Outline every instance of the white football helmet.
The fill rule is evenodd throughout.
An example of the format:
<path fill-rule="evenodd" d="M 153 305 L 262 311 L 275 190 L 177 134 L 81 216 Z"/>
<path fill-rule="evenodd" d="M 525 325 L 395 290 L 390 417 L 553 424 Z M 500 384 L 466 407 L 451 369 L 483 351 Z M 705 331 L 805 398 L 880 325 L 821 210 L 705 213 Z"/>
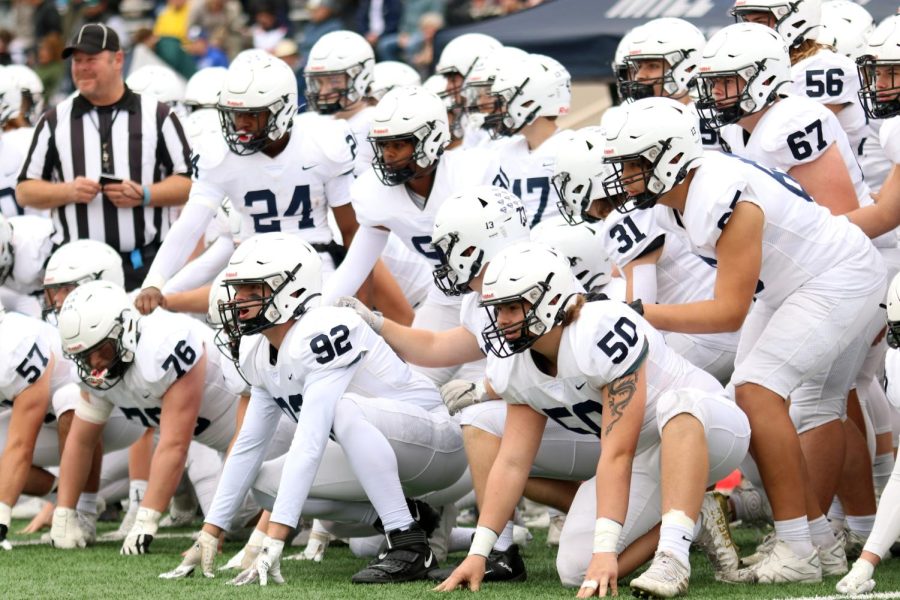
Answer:
<path fill-rule="evenodd" d="M 550 218 L 542 221 L 531 230 L 531 241 L 543 244 L 557 250 L 567 257 L 573 274 L 587 292 L 605 285 L 612 279 L 612 263 L 603 245 L 603 229 L 588 223 L 582 223 L 572 226 L 561 218 Z"/>
<path fill-rule="evenodd" d="M 15 85 L 13 78 L 6 75 L 6 67 L 0 65 L 0 129 L 11 119 L 19 115 L 21 103 L 21 94 L 19 90 Z"/>
<path fill-rule="evenodd" d="M 737 23 L 720 30 L 709 39 L 703 51 L 700 61 L 697 110 L 713 129 L 736 122 L 745 116 L 759 111 L 776 101 L 781 94 L 780 89 L 792 82 L 789 51 L 782 37 L 773 29 L 754 23 Z"/>
<path fill-rule="evenodd" d="M 219 351 L 237 366 L 239 359 L 240 334 L 233 334 L 227 330 L 222 318 L 221 306 L 229 301 L 229 291 L 224 282 L 228 269 L 226 266 L 214 279 L 210 287 L 207 320 L 208 325 L 216 331 L 215 342 Z"/>
<path fill-rule="evenodd" d="M 201 109 L 209 108 L 213 109 L 217 108 L 219 94 L 227 75 L 227 69 L 223 67 L 209 67 L 197 71 L 188 81 L 184 93 L 184 104 L 191 112 Z"/>
<path fill-rule="evenodd" d="M 753 18 L 754 13 L 768 13 L 774 21 L 773 28 L 782 36 L 789 46 L 793 47 L 808 39 L 815 40 L 822 21 L 822 0 L 736 0 L 731 12 L 738 23 Z"/>
<path fill-rule="evenodd" d="M 476 187 L 448 198 L 436 212 L 432 236 L 432 246 L 439 252 L 441 264 L 433 270 L 435 284 L 446 296 L 454 296 L 471 292 L 470 282 L 481 273 L 486 265 L 499 251 L 515 242 L 528 241 L 529 232 L 524 206 L 519 198 L 503 188 L 485 185 Z"/>
<path fill-rule="evenodd" d="M 448 89 L 449 84 L 447 76 L 442 74 L 435 74 L 427 78 L 423 83 L 423 87 L 436 95 L 443 101 L 444 105 L 447 110 L 449 130 L 453 139 L 463 139 L 465 131 L 463 119 L 463 107 L 455 99 Z"/>
<path fill-rule="evenodd" d="M 134 359 L 137 341 L 137 322 L 140 316 L 122 287 L 106 281 L 90 281 L 73 290 L 67 297 L 59 313 L 58 324 L 64 354 L 75 362 L 80 379 L 91 387 L 103 390 L 115 386 L 122 378 Z M 102 351 L 104 345 L 110 346 L 101 356 L 109 362 L 99 370 L 91 366 L 90 357 L 96 351 Z"/>
<path fill-rule="evenodd" d="M 893 278 L 888 288 L 886 304 L 887 325 L 886 340 L 890 347 L 896 349 L 900 348 L 900 273 Z"/>
<path fill-rule="evenodd" d="M 160 65 L 146 65 L 135 70 L 128 76 L 125 82 L 130 89 L 139 94 L 149 94 L 171 107 L 175 107 L 183 101 L 186 87 L 184 81 L 171 68 Z"/>
<path fill-rule="evenodd" d="M 13 230 L 12 226 L 7 218 L 0 215 L 0 286 L 4 283 L 11 274 L 14 266 L 14 251 L 12 246 L 13 234 Z"/>
<path fill-rule="evenodd" d="M 491 322 L 481 334 L 491 352 L 501 359 L 528 349 L 543 335 L 564 319 L 567 305 L 580 291 L 571 273 L 569 261 L 562 253 L 544 245 L 531 242 L 525 242 L 508 247 L 495 256 L 486 269 L 483 285 L 481 306 L 487 309 Z M 517 303 L 522 308 L 523 320 L 508 324 L 499 322 L 497 306 Z"/>
<path fill-rule="evenodd" d="M 703 150 L 697 117 L 689 107 L 669 98 L 655 97 L 640 100 L 620 107 L 606 121 L 604 132 L 605 140 L 604 161 L 614 167 L 614 174 L 603 183 L 608 194 L 617 198 L 613 202 L 620 212 L 652 207 L 660 197 L 682 181 L 692 169 L 698 166 Z M 639 174 L 625 179 L 623 175 L 624 162 L 640 160 L 644 167 Z M 627 186 L 642 180 L 644 190 L 631 196 L 627 195 Z"/>
<path fill-rule="evenodd" d="M 368 139 L 374 149 L 373 169 L 384 185 L 399 185 L 433 170 L 445 148 L 451 141 L 448 124 L 447 111 L 442 100 L 422 87 L 399 87 L 388 92 L 377 105 L 372 117 Z M 396 140 L 406 140 L 414 145 L 412 156 L 401 163 L 389 164 L 385 158 L 381 143 Z"/>
<path fill-rule="evenodd" d="M 641 31 L 642 25 L 639 25 L 627 31 L 622 37 L 614 54 L 614 59 L 611 66 L 616 78 L 618 94 L 623 101 L 629 101 L 623 91 L 623 84 L 629 81 L 630 74 L 628 66 L 625 61 L 634 39 L 642 36 Z"/>
<path fill-rule="evenodd" d="M 229 67 L 219 95 L 218 106 L 220 121 L 228 147 L 236 154 L 247 155 L 260 151 L 273 141 L 278 140 L 290 132 L 297 109 L 297 86 L 293 71 L 284 61 L 260 50 L 245 50 L 237 55 Z M 235 120 L 239 113 L 261 114 L 267 113 L 265 130 L 252 132 L 240 130 Z"/>
<path fill-rule="evenodd" d="M 497 111 L 485 117 L 484 127 L 489 130 L 493 138 L 512 136 L 539 117 L 555 117 L 567 114 L 569 110 L 571 97 L 571 78 L 569 72 L 556 60 L 543 55 L 531 54 L 524 59 L 511 62 L 500 66 L 491 88 L 491 95 L 497 100 Z"/>
<path fill-rule="evenodd" d="M 467 33 L 459 36 L 450 41 L 443 49 L 435 69 L 438 74 L 461 76 L 460 85 L 465 78 L 469 76 L 477 61 L 481 57 L 489 55 L 503 46 L 499 41 L 488 35 L 477 33 Z"/>
<path fill-rule="evenodd" d="M 679 98 L 688 93 L 690 84 L 696 75 L 699 59 L 706 42 L 705 37 L 697 27 L 687 21 L 677 18 L 659 18 L 651 21 L 634 30 L 629 37 L 629 46 L 623 59 L 628 70 L 628 80 L 619 87 L 624 98 L 633 100 L 656 95 L 662 95 Z M 641 61 L 648 60 L 661 61 L 665 66 L 660 78 L 638 80 L 638 71 Z"/>
<path fill-rule="evenodd" d="M 381 100 L 387 92 L 396 87 L 407 86 L 420 86 L 422 83 L 421 77 L 417 71 L 408 65 L 404 63 L 396 61 L 383 61 L 375 64 L 374 68 L 373 81 L 370 89 L 369 96 L 377 101 Z"/>
<path fill-rule="evenodd" d="M 832 46 L 836 52 L 843 54 L 855 60 L 864 54 L 868 45 L 868 39 L 875 27 L 872 15 L 861 4 L 848 0 L 830 0 L 823 3 L 821 8 L 822 22 L 822 27 L 817 37 L 819 43 Z"/>
<path fill-rule="evenodd" d="M 39 76 L 29 66 L 14 64 L 6 66 L 2 76 L 11 78 L 20 95 L 20 106 L 21 114 L 30 126 L 34 126 L 44 111 L 45 106 L 44 97 L 44 86 Z"/>
<path fill-rule="evenodd" d="M 595 201 L 605 200 L 608 196 L 603 183 L 615 173 L 612 166 L 603 162 L 604 158 L 605 138 L 600 127 L 587 127 L 573 133 L 571 137 L 560 142 L 558 148 L 552 181 L 559 197 L 557 206 L 564 219 L 572 226 L 585 222 L 593 223 L 600 220 L 599 216 L 591 214 L 589 210 Z"/>
<path fill-rule="evenodd" d="M 113 248 L 99 241 L 88 239 L 80 239 L 62 245 L 52 254 L 47 263 L 44 274 L 43 285 L 45 303 L 44 318 L 57 311 L 54 300 L 59 288 L 75 288 L 90 281 L 99 280 L 110 282 L 118 287 L 124 287 L 124 276 L 122 258 Z"/>
<path fill-rule="evenodd" d="M 900 115 L 900 15 L 894 15 L 882 21 L 869 37 L 868 47 L 864 55 L 858 59 L 858 68 L 861 85 L 859 96 L 862 106 L 870 119 L 882 119 Z"/>
<path fill-rule="evenodd" d="M 368 96 L 372 82 L 375 62 L 374 52 L 370 44 L 360 35 L 351 31 L 342 30 L 323 35 L 311 48 L 304 72 L 307 90 L 306 97 L 309 108 L 321 114 L 332 114 L 348 109 Z M 327 77 L 345 78 L 339 85 L 324 90 L 321 84 L 323 79 Z"/>
<path fill-rule="evenodd" d="M 243 336 L 258 333 L 275 325 L 298 319 L 319 302 L 322 286 L 321 259 L 312 246 L 298 236 L 279 232 L 273 232 L 256 235 L 241 243 L 234 252 L 226 268 L 223 283 L 227 287 L 228 301 L 219 304 L 221 322 L 231 340 L 236 340 Z M 268 288 L 271 293 L 262 297 L 235 299 L 235 288 L 242 285 L 260 285 Z M 257 315 L 248 319 L 240 319 L 241 311 L 258 309 Z"/>
<path fill-rule="evenodd" d="M 484 116 L 494 113 L 497 108 L 497 101 L 491 94 L 491 89 L 498 73 L 505 65 L 514 64 L 526 59 L 528 53 L 518 48 L 506 46 L 478 59 L 473 68 L 463 82 L 462 94 L 465 111 L 469 114 L 469 118 L 476 121 L 477 126 L 483 125 Z"/>

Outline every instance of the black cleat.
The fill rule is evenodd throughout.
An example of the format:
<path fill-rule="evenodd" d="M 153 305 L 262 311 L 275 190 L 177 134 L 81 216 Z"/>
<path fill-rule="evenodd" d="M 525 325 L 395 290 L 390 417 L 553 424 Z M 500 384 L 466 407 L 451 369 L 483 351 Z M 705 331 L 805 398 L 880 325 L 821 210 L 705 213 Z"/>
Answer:
<path fill-rule="evenodd" d="M 483 581 L 488 582 L 518 582 L 527 580 L 527 572 L 518 545 L 513 544 L 505 551 L 492 550 L 486 561 L 485 574 Z M 443 581 L 449 577 L 457 566 L 433 570 L 428 575 L 428 579 L 439 582 Z"/>
<path fill-rule="evenodd" d="M 351 583 L 362 584 L 373 584 L 396 583 L 426 579 L 428 572 L 438 567 L 437 560 L 428 545 L 425 531 L 415 523 L 409 530 L 392 530 L 386 534 L 387 546 L 368 566 L 351 577 Z"/>

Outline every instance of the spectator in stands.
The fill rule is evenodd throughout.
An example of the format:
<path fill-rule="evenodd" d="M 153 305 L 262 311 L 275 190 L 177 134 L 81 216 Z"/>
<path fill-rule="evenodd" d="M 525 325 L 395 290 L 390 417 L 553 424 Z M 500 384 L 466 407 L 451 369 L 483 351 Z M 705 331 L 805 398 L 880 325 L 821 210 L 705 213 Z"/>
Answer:
<path fill-rule="evenodd" d="M 346 28 L 340 18 L 343 8 L 342 0 L 308 0 L 306 5 L 308 16 L 308 20 L 303 30 L 302 42 L 299 48 L 301 57 L 305 60 L 314 44 L 325 34 Z M 303 86 L 303 79 L 302 74 L 299 80 Z"/>
<path fill-rule="evenodd" d="M 447 24 L 451 26 L 463 25 L 480 20 L 509 14 L 541 4 L 543 0 L 449 0 L 446 11 Z"/>
<path fill-rule="evenodd" d="M 46 35 L 53 34 L 62 35 L 62 20 L 54 0 L 31 0 L 35 8 L 33 17 L 34 37 L 36 41 L 42 40 Z"/>
<path fill-rule="evenodd" d="M 289 32 L 288 25 L 279 18 L 279 8 L 274 0 L 260 0 L 256 6 L 254 17 L 254 23 L 251 28 L 253 47 L 271 52 L 279 42 L 287 36 Z"/>
<path fill-rule="evenodd" d="M 52 106 L 57 103 L 62 84 L 65 79 L 66 73 L 65 63 L 62 58 L 63 42 L 59 34 L 53 33 L 43 37 L 38 46 L 37 55 L 37 62 L 34 68 L 44 87 L 44 101 L 46 106 Z"/>
<path fill-rule="evenodd" d="M 357 32 L 364 36 L 370 44 L 377 48 L 377 44 L 382 35 L 394 34 L 398 32 L 399 25 L 403 10 L 403 0 L 360 0 L 356 11 Z"/>
<path fill-rule="evenodd" d="M 421 37 L 421 46 L 419 51 L 411 57 L 410 62 L 420 73 L 424 79 L 434 62 L 434 38 L 438 31 L 444 27 L 444 19 L 442 13 L 426 13 L 419 19 L 419 33 Z"/>
<path fill-rule="evenodd" d="M 0 65 L 8 65 L 12 63 L 10 48 L 11 43 L 13 39 L 13 35 L 8 29 L 0 29 Z"/>
<path fill-rule="evenodd" d="M 289 38 L 284 38 L 273 49 L 272 54 L 286 62 L 290 67 L 294 73 L 298 84 L 298 98 L 305 98 L 305 81 L 303 71 L 303 62 L 299 53 L 299 49 L 297 43 L 293 40 Z M 304 103 L 302 101 L 298 104 Z"/>
<path fill-rule="evenodd" d="M 398 31 L 394 33 L 385 33 L 381 35 L 377 43 L 376 52 L 379 60 L 390 60 L 408 62 L 421 51 L 424 44 L 424 38 L 421 28 L 421 20 L 424 15 L 430 13 L 443 14 L 445 8 L 446 0 L 407 0 L 404 4 Z"/>
<path fill-rule="evenodd" d="M 190 7 L 189 24 L 191 28 L 198 27 L 207 38 L 214 32 L 220 32 L 223 36 L 223 47 L 229 59 L 233 58 L 236 54 L 250 45 L 249 32 L 247 26 L 247 16 L 238 0 L 193 0 Z"/>
<path fill-rule="evenodd" d="M 218 28 L 208 33 L 198 27 L 194 26 L 189 31 L 189 40 L 185 47 L 186 51 L 195 58 L 198 70 L 210 67 L 227 67 L 230 61 L 225 46 L 227 36 L 224 28 Z"/>
<path fill-rule="evenodd" d="M 76 0 L 70 4 L 64 19 L 64 37 L 71 37 L 71 33 L 79 30 L 85 23 L 102 23 L 115 31 L 119 37 L 120 43 L 123 47 L 130 47 L 130 37 L 128 29 L 128 25 L 119 13 L 118 6 L 118 0 Z"/>
<path fill-rule="evenodd" d="M 170 37 L 178 40 L 183 43 L 188 42 L 189 14 L 188 0 L 167 0 L 165 6 L 157 17 L 153 30 L 154 35 L 160 38 Z"/>

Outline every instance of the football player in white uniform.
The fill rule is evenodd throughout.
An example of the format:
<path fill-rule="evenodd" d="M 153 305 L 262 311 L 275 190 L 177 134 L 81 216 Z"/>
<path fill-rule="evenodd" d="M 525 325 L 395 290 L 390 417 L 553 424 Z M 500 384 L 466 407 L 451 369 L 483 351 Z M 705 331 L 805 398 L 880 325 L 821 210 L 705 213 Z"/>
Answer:
<path fill-rule="evenodd" d="M 119 407 L 126 416 L 146 427 L 158 427 L 160 438 L 152 460 L 147 490 L 133 526 L 122 546 L 122 554 L 143 554 L 147 551 L 157 530 L 161 514 L 166 509 L 183 473 L 190 443 L 194 440 L 221 452 L 226 451 L 235 433 L 237 398 L 234 385 L 226 379 L 220 364 L 220 353 L 214 350 L 214 335 L 207 326 L 188 316 L 159 311 L 141 318 L 123 289 L 104 281 L 93 281 L 84 284 L 69 293 L 59 313 L 59 330 L 65 354 L 75 360 L 84 393 L 76 412 L 63 455 L 58 500 L 51 531 L 51 541 L 56 547 L 69 548 L 82 545 L 78 531 L 73 528 L 72 507 L 86 476 L 86 462 L 115 407 Z M 274 423 L 270 433 L 282 452 L 291 433 L 286 422 L 280 429 Z"/>
<path fill-rule="evenodd" d="M 663 515 L 659 544 L 650 568 L 630 583 L 637 596 L 665 598 L 686 593 L 690 574 L 689 549 L 699 517 L 705 488 L 736 467 L 745 456 L 751 434 L 746 417 L 713 378 L 668 349 L 661 335 L 628 306 L 615 300 L 585 303 L 564 256 L 544 246 L 528 242 L 507 248 L 492 260 L 485 273 L 481 305 L 487 309 L 492 323 L 482 333 L 491 351 L 485 383 L 507 401 L 507 429 L 518 434 L 503 437 L 497 458 L 491 469 L 477 528 L 468 557 L 438 589 L 451 590 L 462 584 L 478 590 L 482 577 L 484 561 L 504 520 L 516 505 L 548 419 L 602 441 L 603 451 L 595 468 L 596 480 L 587 481 L 574 501 L 563 529 L 557 566 L 564 584 L 571 585 L 583 577 L 578 596 L 616 594 L 618 574 L 630 568 L 616 565 L 622 549 L 652 529 Z"/>
<path fill-rule="evenodd" d="M 623 299 L 653 303 L 677 304 L 712 298 L 716 271 L 694 254 L 680 236 L 672 232 L 665 232 L 656 222 L 653 211 L 637 211 L 627 215 L 616 212 L 607 197 L 602 181 L 613 173 L 611 167 L 602 163 L 605 140 L 600 129 L 591 127 L 576 131 L 572 139 L 560 144 L 553 181 L 561 200 L 558 206 L 565 219 L 573 225 L 584 222 L 595 223 L 602 232 L 601 242 L 605 252 L 623 273 L 627 288 Z M 738 333 L 695 335 L 672 332 L 665 335 L 667 344 L 693 364 L 710 373 L 725 386 L 732 375 L 738 339 Z"/>
<path fill-rule="evenodd" d="M 498 65 L 495 78 L 485 101 L 495 107 L 494 111 L 483 115 L 484 125 L 495 142 L 488 147 L 497 158 L 496 170 L 492 175 L 492 184 L 509 189 L 523 201 L 529 220 L 529 228 L 541 222 L 549 205 L 551 213 L 558 199 L 550 181 L 558 145 L 571 135 L 571 131 L 558 129 L 557 118 L 568 113 L 571 99 L 571 79 L 567 70 L 558 61 L 546 56 L 533 54 L 522 57 L 510 56 L 508 60 Z"/>
<path fill-rule="evenodd" d="M 18 92 L 11 77 L 6 76 L 5 67 L 0 67 L 0 215 L 8 218 L 13 216 L 25 214 L 25 209 L 16 202 L 15 190 L 18 174 L 27 149 L 13 143 L 2 135 L 2 131 L 8 122 L 16 117 L 18 113 Z"/>
<path fill-rule="evenodd" d="M 443 153 L 450 140 L 446 111 L 442 99 L 420 87 L 394 88 L 376 107 L 369 138 L 377 153 L 372 167 L 354 182 L 351 194 L 360 226 L 343 264 L 326 283 L 322 301 L 328 305 L 339 297 L 355 294 L 369 273 L 393 232 L 410 250 L 418 253 L 434 266 L 440 264 L 440 254 L 431 247 L 434 216 L 447 198 L 457 191 L 488 182 L 491 158 L 479 149 L 459 150 Z M 417 312 L 412 326 L 435 330 L 449 329 L 459 324 L 459 300 L 446 298 L 437 288 L 432 288 L 427 301 Z M 426 371 L 433 381 L 442 384 L 451 379 L 456 367 Z"/>
<path fill-rule="evenodd" d="M 396 61 L 382 61 L 375 64 L 373 70 L 373 77 L 372 84 L 369 95 L 376 103 L 381 100 L 386 93 L 395 87 L 410 86 L 418 86 L 422 85 L 422 79 L 418 72 L 410 66 L 404 63 Z"/>
<path fill-rule="evenodd" d="M 865 543 L 860 558 L 856 561 L 848 574 L 840 580 L 836 586 L 838 592 L 851 595 L 866 594 L 875 588 L 874 571 L 900 534 L 900 471 L 900 463 L 896 463 L 881 497 L 872 531 Z M 900 275 L 896 275 L 887 291 L 887 344 L 892 348 L 891 352 L 896 352 L 900 345 Z M 890 381 L 899 378 L 900 374 L 890 369 L 890 361 L 887 374 Z"/>
<path fill-rule="evenodd" d="M 0 216 L 0 300 L 6 309 L 38 317 L 41 313 L 40 302 L 36 299 L 41 290 L 45 265 L 51 254 L 52 244 L 50 237 L 53 231 L 53 224 L 49 219 L 32 215 L 24 215 L 7 218 Z"/>
<path fill-rule="evenodd" d="M 568 259 L 574 276 L 589 296 L 603 293 L 609 299 L 626 301 L 625 282 L 620 278 L 612 278 L 613 265 L 606 250 L 603 246 L 603 229 L 584 222 L 572 226 L 562 217 L 558 215 L 543 221 L 532 229 L 530 237 L 531 241 L 540 243 L 556 250 Z M 614 279 L 618 281 L 611 285 Z"/>
<path fill-rule="evenodd" d="M 832 535 L 818 502 L 806 484 L 799 440 L 783 401 L 804 382 L 832 364 L 876 314 L 884 286 L 884 262 L 862 231 L 815 204 L 796 182 L 784 173 L 732 155 L 703 152 L 695 117 L 681 105 L 664 98 L 643 99 L 620 110 L 606 128 L 605 160 L 617 170 L 605 184 L 611 197 L 621 194 L 618 209 L 650 208 L 658 202 L 674 210 L 656 210 L 666 229 L 685 232 L 695 253 L 718 262 L 714 299 L 678 305 L 646 305 L 646 318 L 662 330 L 709 334 L 743 327 L 732 380 L 738 405 L 748 414 L 753 432 L 751 447 L 774 512 L 776 543 L 762 561 L 737 575 L 739 581 L 820 581 L 822 574 L 820 555 L 812 543 Z M 858 278 L 858 269 L 865 273 L 863 281 Z"/>
<path fill-rule="evenodd" d="M 199 538 L 182 563 L 182 569 L 198 566 L 209 575 L 216 552 L 215 538 L 251 485 L 272 511 L 263 546 L 253 566 L 237 577 L 235 584 L 281 582 L 280 559 L 285 540 L 303 514 L 340 520 L 340 510 L 355 512 L 355 519 L 371 525 L 377 515 L 388 546 L 369 566 L 352 577 L 355 583 L 387 583 L 420 579 L 437 565 L 422 527 L 414 520 L 403 494 L 413 496 L 444 487 L 458 479 L 466 466 L 459 431 L 442 405 L 437 391 L 423 376 L 414 374 L 351 309 L 319 306 L 322 263 L 311 247 L 300 239 L 282 234 L 259 235 L 241 244 L 229 263 L 224 280 L 231 300 L 219 306 L 227 332 L 240 340 L 240 368 L 252 385 L 251 398 L 241 431 L 226 464 L 216 498 Z M 262 465 L 272 426 L 284 412 L 297 424 L 294 440 L 287 455 L 275 465 Z M 327 451 L 331 436 L 345 457 L 339 465 Z"/>
<path fill-rule="evenodd" d="M 349 196 L 355 153 L 356 140 L 346 124 L 311 113 L 296 116 L 295 78 L 286 63 L 261 51 L 248 50 L 240 54 L 231 64 L 218 101 L 219 115 L 224 136 L 215 147 L 204 148 L 207 154 L 198 156 L 189 201 L 167 236 L 146 278 L 135 304 L 144 315 L 164 301 L 161 291 L 165 283 L 182 267 L 226 196 L 255 233 L 281 231 L 300 235 L 327 256 L 323 259 L 329 270 L 335 267 L 342 250 L 335 241 L 327 221 L 327 210 L 331 207 L 346 245 L 357 227 Z"/>

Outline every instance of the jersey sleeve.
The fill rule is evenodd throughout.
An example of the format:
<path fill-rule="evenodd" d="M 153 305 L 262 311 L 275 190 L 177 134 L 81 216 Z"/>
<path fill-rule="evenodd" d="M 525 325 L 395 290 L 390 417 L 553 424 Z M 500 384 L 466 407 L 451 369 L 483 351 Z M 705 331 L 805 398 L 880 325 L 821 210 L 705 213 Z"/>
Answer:
<path fill-rule="evenodd" d="M 35 330 L 28 330 L 17 328 L 16 332 L 3 332 L 4 336 L 9 336 L 0 346 L 4 354 L 3 367 L 0 373 L 0 394 L 4 399 L 13 400 L 20 394 L 44 375 L 48 367 L 50 358 L 53 350 L 50 341 Z"/>
<path fill-rule="evenodd" d="M 644 360 L 647 350 L 647 337 L 643 329 L 645 322 L 625 304 L 612 301 L 600 301 L 591 305 L 591 310 L 582 312 L 582 316 L 575 323 L 576 330 L 573 339 L 576 360 L 580 369 L 595 387 L 599 389 L 611 382 L 636 370 Z"/>
<path fill-rule="evenodd" d="M 378 210 L 378 204 L 377 200 L 379 195 L 391 191 L 383 186 L 372 169 L 368 169 L 353 182 L 350 187 L 350 196 L 359 224 L 374 227 L 383 226 L 384 219 L 382 212 Z"/>
<path fill-rule="evenodd" d="M 801 110 L 783 111 L 779 113 L 784 119 L 780 121 L 777 127 L 758 132 L 766 135 L 760 144 L 767 157 L 766 166 L 780 169 L 786 172 L 795 166 L 812 162 L 819 158 L 841 135 L 845 135 L 836 117 L 827 108 L 804 102 Z"/>
<path fill-rule="evenodd" d="M 880 143 L 884 151 L 886 157 L 894 164 L 900 164 L 900 115 L 883 121 L 879 134 Z"/>
<path fill-rule="evenodd" d="M 654 210 L 637 210 L 627 214 L 623 214 L 616 212 L 611 213 L 604 221 L 603 243 L 609 257 L 621 268 L 645 254 L 662 246 L 665 238 L 664 232 L 656 224 Z"/>
<path fill-rule="evenodd" d="M 713 251 L 717 245 L 719 237 L 727 224 L 737 203 L 743 196 L 745 184 L 741 182 L 718 179 L 712 185 L 713 190 L 708 193 L 698 194 L 697 199 L 692 198 L 688 201 L 702 202 L 704 206 L 690 207 L 680 218 L 673 213 L 672 220 L 681 219 L 693 247 Z"/>
<path fill-rule="evenodd" d="M 143 379 L 152 385 L 158 385 L 160 389 L 166 389 L 194 368 L 207 350 L 202 337 L 190 321 L 190 317 L 159 312 L 159 317 L 143 324 L 135 358 L 135 362 Z"/>
<path fill-rule="evenodd" d="M 500 358 L 492 354 L 488 354 L 485 375 L 485 379 L 494 391 L 508 404 L 526 404 L 526 402 L 517 395 L 513 384 L 511 385 L 511 375 L 516 361 L 521 357 L 517 354 L 507 358 Z"/>
<path fill-rule="evenodd" d="M 289 351 L 292 363 L 296 364 L 307 379 L 319 377 L 328 371 L 345 369 L 359 362 L 369 347 L 364 336 L 367 327 L 360 317 L 351 309 L 331 307 L 323 307 L 306 317 L 311 320 L 303 324 L 302 335 L 291 340 Z"/>

